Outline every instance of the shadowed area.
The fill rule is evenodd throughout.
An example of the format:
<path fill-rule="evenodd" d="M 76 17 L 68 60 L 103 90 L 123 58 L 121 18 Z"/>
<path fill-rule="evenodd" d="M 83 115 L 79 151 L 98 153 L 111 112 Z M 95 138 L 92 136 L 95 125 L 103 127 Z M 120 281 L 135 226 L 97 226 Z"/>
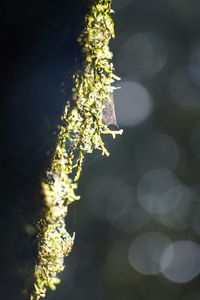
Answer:
<path fill-rule="evenodd" d="M 83 27 L 84 16 L 88 9 L 88 1 L 60 1 L 56 4 L 52 1 L 32 1 L 28 3 L 11 1 L 2 5 L 1 12 L 1 68 L 0 72 L 1 88 L 1 167 L 1 216 L 0 220 L 1 238 L 1 273 L 0 294 L 3 299 L 26 299 L 25 295 L 31 280 L 31 269 L 35 259 L 35 227 L 39 212 L 41 200 L 40 189 L 40 177 L 50 162 L 51 154 L 54 150 L 55 142 L 55 135 L 66 98 L 66 93 L 70 94 L 72 86 L 72 75 L 79 66 L 81 61 L 80 50 L 75 40 Z"/>

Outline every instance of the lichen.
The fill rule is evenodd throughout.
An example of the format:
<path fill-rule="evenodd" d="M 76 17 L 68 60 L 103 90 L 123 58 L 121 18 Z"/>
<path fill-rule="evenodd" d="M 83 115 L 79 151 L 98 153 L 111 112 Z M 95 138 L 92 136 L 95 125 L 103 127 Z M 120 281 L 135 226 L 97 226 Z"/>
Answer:
<path fill-rule="evenodd" d="M 70 236 L 65 227 L 65 219 L 69 204 L 80 198 L 76 195 L 77 183 L 81 174 L 83 162 L 86 153 L 91 153 L 96 149 L 100 150 L 102 154 L 108 156 L 109 153 L 104 144 L 102 137 L 105 134 L 111 134 L 114 139 L 117 134 L 122 134 L 122 130 L 113 131 L 109 128 L 110 120 L 115 120 L 115 117 L 109 117 L 108 114 L 114 113 L 112 94 L 115 87 L 112 86 L 113 82 L 120 79 L 113 72 L 112 53 L 109 49 L 109 40 L 114 37 L 114 26 L 113 21 L 110 15 L 112 13 L 111 4 L 112 0 L 98 0 L 92 6 L 90 12 L 85 18 L 85 28 L 77 40 L 82 47 L 84 58 L 82 69 L 73 76 L 74 82 L 74 86 L 72 90 L 72 101 L 67 101 L 62 118 L 62 124 L 59 129 L 56 147 L 50 167 L 46 174 L 45 179 L 41 184 L 45 207 L 42 219 L 39 221 L 38 242 L 38 261 L 35 267 L 34 276 L 34 286 L 30 300 L 37 300 L 46 295 L 47 286 L 54 290 L 60 281 L 57 274 L 64 269 L 64 259 L 70 252 L 72 248 L 74 240 L 74 235 Z"/>

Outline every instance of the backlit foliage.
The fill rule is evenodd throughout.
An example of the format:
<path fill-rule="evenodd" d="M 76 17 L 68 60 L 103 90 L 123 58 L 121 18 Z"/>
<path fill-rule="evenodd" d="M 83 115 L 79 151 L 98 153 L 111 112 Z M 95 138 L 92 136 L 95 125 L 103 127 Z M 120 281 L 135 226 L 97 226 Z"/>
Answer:
<path fill-rule="evenodd" d="M 85 59 L 83 64 L 83 68 L 74 75 L 74 86 L 72 90 L 73 100 L 67 102 L 65 108 L 62 118 L 62 124 L 59 128 L 57 143 L 53 158 L 49 169 L 46 174 L 46 178 L 42 183 L 42 190 L 44 199 L 45 209 L 43 218 L 39 222 L 38 245 L 38 261 L 35 267 L 35 279 L 31 300 L 35 300 L 45 296 L 48 287 L 54 290 L 59 282 L 58 273 L 64 269 L 64 259 L 70 252 L 73 246 L 74 236 L 70 236 L 65 227 L 65 217 L 67 214 L 68 205 L 81 197 L 76 195 L 77 183 L 81 174 L 84 157 L 86 153 L 91 153 L 96 149 L 102 151 L 102 155 L 109 155 L 102 138 L 102 134 L 110 134 L 115 138 L 116 134 L 121 134 L 122 130 L 114 131 L 110 130 L 108 125 L 114 123 L 115 116 L 107 114 L 114 114 L 112 95 L 114 88 L 111 83 L 120 78 L 113 74 L 112 54 L 108 46 L 110 38 L 114 37 L 114 28 L 113 21 L 110 15 L 111 11 L 111 0 L 99 0 L 94 3 L 85 19 L 85 29 L 77 40 L 82 47 Z"/>

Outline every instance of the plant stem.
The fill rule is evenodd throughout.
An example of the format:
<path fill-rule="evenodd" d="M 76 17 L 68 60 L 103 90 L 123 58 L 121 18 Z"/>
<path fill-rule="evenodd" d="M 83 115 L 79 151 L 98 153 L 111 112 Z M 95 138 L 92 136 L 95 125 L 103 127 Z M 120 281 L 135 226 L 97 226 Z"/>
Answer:
<path fill-rule="evenodd" d="M 80 198 L 75 192 L 77 188 L 77 183 L 81 174 L 84 157 L 86 153 L 91 153 L 96 149 L 102 150 L 102 155 L 109 155 L 102 139 L 102 134 L 110 134 L 115 138 L 116 134 L 122 134 L 122 130 L 114 131 L 110 130 L 108 126 L 112 121 L 113 117 L 107 114 L 115 113 L 108 108 L 113 106 L 112 92 L 116 88 L 111 85 L 116 80 L 120 80 L 117 76 L 113 74 L 114 69 L 111 61 L 112 57 L 108 44 L 111 37 L 114 37 L 114 25 L 111 16 L 111 0 L 98 0 L 91 7 L 90 13 L 85 18 L 85 28 L 77 40 L 81 46 L 85 57 L 82 69 L 73 76 L 74 80 L 74 86 L 72 90 L 73 97 L 73 104 L 67 101 L 62 118 L 63 125 L 59 127 L 57 143 L 50 169 L 46 173 L 46 179 L 41 183 L 45 209 L 42 218 L 39 222 L 38 243 L 38 261 L 35 267 L 33 291 L 30 300 L 37 300 L 46 295 L 47 286 L 54 290 L 60 281 L 57 276 L 64 268 L 64 259 L 70 252 L 72 248 L 74 240 L 74 235 L 70 236 L 65 227 L 65 219 L 69 204 Z"/>

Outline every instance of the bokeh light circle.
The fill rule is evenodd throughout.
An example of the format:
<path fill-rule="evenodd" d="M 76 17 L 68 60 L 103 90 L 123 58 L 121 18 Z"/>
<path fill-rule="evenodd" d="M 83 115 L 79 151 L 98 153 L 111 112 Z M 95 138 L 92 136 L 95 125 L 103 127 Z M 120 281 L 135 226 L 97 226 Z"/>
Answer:
<path fill-rule="evenodd" d="M 196 243 L 192 241 L 188 240 L 180 240 L 182 241 L 177 241 L 167 246 L 162 255 L 160 263 L 161 266 L 166 264 L 166 259 L 168 262 L 168 258 L 173 253 L 173 258 L 172 256 L 171 262 L 168 267 L 162 270 L 163 275 L 170 280 L 179 283 L 185 283 L 190 281 L 198 275 L 200 271 L 200 246 Z M 173 251 L 172 250 L 173 247 Z"/>
<path fill-rule="evenodd" d="M 166 169 L 156 169 L 148 172 L 142 177 L 138 184 L 137 189 L 137 199 L 141 206 L 147 211 L 152 214 L 162 214 L 167 212 L 171 210 L 176 204 L 179 200 L 181 195 L 181 186 L 180 182 L 174 174 L 170 170 Z"/>
<path fill-rule="evenodd" d="M 157 274 L 167 268 L 171 261 L 173 254 L 168 252 L 168 256 L 165 260 L 161 266 L 160 261 L 163 251 L 168 246 L 170 250 L 171 241 L 166 235 L 156 232 L 148 232 L 138 236 L 131 244 L 128 251 L 128 260 L 131 266 L 136 270 L 141 273 L 150 275 Z"/>
<path fill-rule="evenodd" d="M 152 99 L 147 89 L 139 83 L 131 81 L 123 81 L 120 83 L 121 89 L 115 93 L 115 101 L 117 120 L 119 125 L 126 126 L 131 126 L 136 125 L 146 120 L 146 118 L 150 115 L 152 111 L 153 105 Z"/>
<path fill-rule="evenodd" d="M 135 79 L 149 78 L 153 76 L 161 70 L 165 65 L 167 61 L 167 57 L 168 55 L 166 47 L 164 40 L 155 33 L 147 32 L 141 32 L 136 34 L 135 34 L 130 37 L 124 42 L 119 50 L 118 57 L 118 65 L 121 70 L 126 74 Z"/>
<path fill-rule="evenodd" d="M 199 197 L 198 196 L 196 192 L 191 188 L 185 185 L 181 184 L 179 191 L 180 191 L 180 196 L 175 203 L 171 210 L 166 212 L 167 213 L 159 214 L 154 214 L 153 217 L 161 224 L 168 227 L 176 229 L 184 229 L 191 225 L 190 224 L 190 219 L 191 217 L 193 204 L 197 201 Z"/>

